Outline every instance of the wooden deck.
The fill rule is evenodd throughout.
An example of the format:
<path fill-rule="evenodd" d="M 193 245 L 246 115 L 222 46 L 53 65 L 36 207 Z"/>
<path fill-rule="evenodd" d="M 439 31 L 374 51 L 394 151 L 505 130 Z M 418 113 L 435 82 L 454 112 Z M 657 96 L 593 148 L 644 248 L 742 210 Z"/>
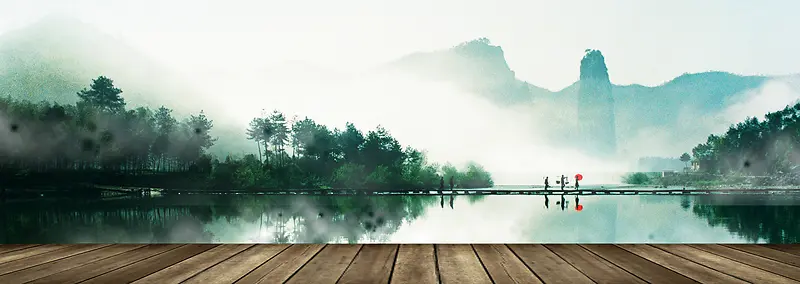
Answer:
<path fill-rule="evenodd" d="M 43 245 L 0 245 L 0 283 L 159 283 L 421 283 L 721 283 L 800 283 L 800 245 L 662 245 L 628 244 L 618 245 L 460 244 L 378 244 L 374 245 L 274 244 L 263 245 L 241 244 L 140 244 L 86 244 L 74 245 L 47 244 Z"/>

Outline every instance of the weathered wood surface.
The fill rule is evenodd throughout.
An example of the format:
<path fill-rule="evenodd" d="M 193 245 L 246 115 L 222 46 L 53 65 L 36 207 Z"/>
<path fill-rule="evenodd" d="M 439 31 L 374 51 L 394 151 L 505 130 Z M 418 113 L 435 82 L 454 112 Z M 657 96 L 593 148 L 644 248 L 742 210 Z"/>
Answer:
<path fill-rule="evenodd" d="M 0 283 L 318 283 L 703 283 L 800 283 L 800 245 L 741 245 L 693 244 L 689 245 L 603 244 L 578 245 L 574 244 L 367 244 L 363 245 L 315 244 L 129 244 L 48 244 L 44 245 L 0 245 Z"/>

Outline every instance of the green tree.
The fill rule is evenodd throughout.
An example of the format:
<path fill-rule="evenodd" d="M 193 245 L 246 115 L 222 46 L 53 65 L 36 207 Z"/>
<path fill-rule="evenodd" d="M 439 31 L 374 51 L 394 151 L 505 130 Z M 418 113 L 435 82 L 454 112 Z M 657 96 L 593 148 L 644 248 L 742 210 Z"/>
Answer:
<path fill-rule="evenodd" d="M 258 117 L 252 119 L 247 130 L 247 138 L 256 142 L 259 147 L 259 159 L 261 162 L 261 145 L 263 145 L 264 162 L 269 162 L 268 148 L 268 144 L 271 140 L 274 132 L 272 128 L 272 124 L 268 117 Z"/>
<path fill-rule="evenodd" d="M 270 141 L 274 148 L 273 152 L 276 156 L 277 161 L 278 165 L 282 166 L 285 162 L 285 147 L 289 141 L 289 130 L 285 116 L 283 113 L 275 109 L 269 117 L 270 127 L 272 135 Z"/>
<path fill-rule="evenodd" d="M 683 162 L 684 162 L 686 170 L 687 169 L 689 168 L 688 162 L 691 160 L 691 156 L 688 153 L 684 153 L 680 156 L 679 160 Z"/>
<path fill-rule="evenodd" d="M 122 90 L 115 87 L 112 80 L 104 76 L 100 76 L 97 78 L 92 80 L 90 87 L 82 90 L 77 93 L 82 102 L 103 111 L 110 112 L 119 112 L 123 110 L 126 104 L 124 100 L 121 96 Z"/>

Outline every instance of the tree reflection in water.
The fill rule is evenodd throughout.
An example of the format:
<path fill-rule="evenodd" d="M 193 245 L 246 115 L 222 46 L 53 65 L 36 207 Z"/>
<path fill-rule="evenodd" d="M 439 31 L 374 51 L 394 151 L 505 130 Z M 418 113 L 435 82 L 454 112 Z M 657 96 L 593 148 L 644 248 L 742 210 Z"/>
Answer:
<path fill-rule="evenodd" d="M 180 195 L 163 197 L 120 200 L 88 201 L 66 200 L 48 202 L 8 203 L 0 205 L 0 243 L 152 243 L 243 242 L 278 243 L 380 242 L 385 242 L 405 222 L 410 222 L 423 215 L 426 208 L 448 206 L 440 203 L 450 196 L 353 196 L 343 197 L 305 196 L 286 196 Z M 680 197 L 644 196 L 637 197 L 641 201 L 674 204 L 706 220 L 712 226 L 721 226 L 751 242 L 788 243 L 800 243 L 800 201 L 787 196 L 763 197 L 729 195 L 731 196 L 684 196 Z M 481 201 L 484 196 L 466 196 L 467 205 Z M 583 200 L 575 200 L 576 210 Z M 558 207 L 563 204 L 558 196 L 556 203 Z M 459 210 L 478 210 L 471 208 L 462 208 Z M 545 199 L 546 208 L 549 200 Z"/>
<path fill-rule="evenodd" d="M 384 241 L 406 220 L 412 220 L 423 214 L 425 208 L 437 202 L 436 197 L 422 196 L 360 196 L 338 197 L 308 196 L 218 196 L 185 195 L 155 198 L 77 202 L 73 200 L 30 203 L 4 204 L 0 220 L 3 226 L 0 243 L 150 243 L 155 242 L 164 243 L 230 242 L 235 241 L 273 243 L 378 242 Z M 210 232 L 208 224 L 221 221 L 233 225 L 254 224 L 251 235 L 241 240 L 221 239 Z"/>
<path fill-rule="evenodd" d="M 750 242 L 785 243 L 800 243 L 800 203 L 795 196 L 765 196 L 727 195 L 725 196 L 702 196 L 694 197 L 693 204 L 688 197 L 681 200 L 681 207 L 692 212 L 696 215 L 707 220 L 710 226 L 723 226 L 730 232 L 746 239 Z"/>

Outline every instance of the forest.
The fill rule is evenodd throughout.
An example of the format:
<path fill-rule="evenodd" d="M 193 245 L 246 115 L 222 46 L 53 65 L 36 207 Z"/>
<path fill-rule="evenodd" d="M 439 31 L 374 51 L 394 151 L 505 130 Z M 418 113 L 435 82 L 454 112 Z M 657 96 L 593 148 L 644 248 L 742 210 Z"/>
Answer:
<path fill-rule="evenodd" d="M 383 188 L 428 189 L 438 188 L 440 178 L 454 177 L 457 188 L 477 188 L 493 186 L 492 176 L 476 163 L 470 163 L 462 171 L 450 164 L 440 165 L 428 161 L 424 152 L 401 144 L 382 126 L 364 133 L 349 122 L 344 129 L 330 128 L 307 117 L 289 119 L 279 111 L 266 112 L 246 126 L 248 139 L 258 145 L 259 152 L 241 156 L 214 157 L 208 151 L 217 139 L 212 136 L 213 120 L 202 112 L 180 119 L 174 115 L 172 110 L 164 106 L 154 109 L 146 107 L 127 108 L 122 92 L 109 77 L 100 76 L 92 81 L 89 87 L 77 92 L 78 103 L 61 105 L 47 102 L 33 102 L 6 97 L 0 99 L 0 152 L 0 177 L 11 187 L 55 187 L 62 189 L 77 185 L 94 184 L 117 186 L 142 186 L 168 188 L 239 189 L 318 188 Z"/>
<path fill-rule="evenodd" d="M 642 173 L 630 174 L 624 178 L 626 183 L 635 184 L 680 185 L 722 185 L 787 186 L 800 184 L 800 103 L 793 105 L 789 105 L 779 111 L 767 113 L 762 120 L 755 117 L 751 117 L 730 127 L 725 133 L 710 135 L 705 143 L 700 143 L 691 150 L 691 154 L 685 152 L 679 159 L 687 164 L 685 173 L 666 178 Z"/>

